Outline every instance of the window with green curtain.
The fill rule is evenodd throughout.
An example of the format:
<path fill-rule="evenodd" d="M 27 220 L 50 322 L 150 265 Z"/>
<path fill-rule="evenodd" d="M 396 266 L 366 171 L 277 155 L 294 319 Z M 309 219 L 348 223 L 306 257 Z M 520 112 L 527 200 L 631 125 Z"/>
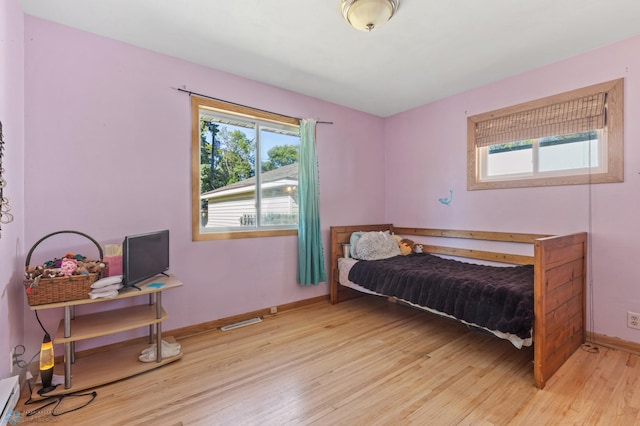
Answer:
<path fill-rule="evenodd" d="M 300 123 L 299 185 L 299 209 L 298 232 L 298 265 L 297 282 L 302 285 L 317 285 L 321 282 L 326 282 L 326 274 L 320 222 L 319 189 L 319 182 L 318 163 L 315 138 L 316 130 L 316 121 L 312 119 L 302 119 Z"/>

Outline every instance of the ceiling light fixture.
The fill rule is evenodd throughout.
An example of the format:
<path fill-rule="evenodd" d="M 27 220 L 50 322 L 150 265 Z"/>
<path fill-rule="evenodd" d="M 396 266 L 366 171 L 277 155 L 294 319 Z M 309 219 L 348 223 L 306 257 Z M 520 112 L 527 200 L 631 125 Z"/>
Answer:
<path fill-rule="evenodd" d="M 341 0 L 340 6 L 343 17 L 355 28 L 361 31 L 371 31 L 387 22 L 394 14 L 398 7 L 399 0 Z"/>

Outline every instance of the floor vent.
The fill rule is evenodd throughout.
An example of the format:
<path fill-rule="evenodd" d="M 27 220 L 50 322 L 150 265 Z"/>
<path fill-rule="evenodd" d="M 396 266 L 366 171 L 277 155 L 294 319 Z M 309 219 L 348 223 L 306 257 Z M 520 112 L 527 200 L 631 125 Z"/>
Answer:
<path fill-rule="evenodd" d="M 258 323 L 262 321 L 263 320 L 259 317 L 255 317 L 250 319 L 231 324 L 230 324 L 220 327 L 220 330 L 224 331 L 228 331 L 234 329 L 245 326 Z"/>

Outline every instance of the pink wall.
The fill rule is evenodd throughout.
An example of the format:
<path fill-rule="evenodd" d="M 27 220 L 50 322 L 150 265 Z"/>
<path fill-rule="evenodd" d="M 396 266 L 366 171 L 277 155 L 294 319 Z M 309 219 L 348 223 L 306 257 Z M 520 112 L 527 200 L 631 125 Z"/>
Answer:
<path fill-rule="evenodd" d="M 190 97 L 170 88 L 182 87 L 222 99 L 288 115 L 333 121 L 334 125 L 318 125 L 317 142 L 321 180 L 322 225 L 327 249 L 329 225 L 382 221 L 384 217 L 384 174 L 377 172 L 384 168 L 383 119 L 80 31 L 32 17 L 25 16 L 26 47 L 25 93 L 26 105 L 26 243 L 29 247 L 39 238 L 58 229 L 75 229 L 89 234 L 101 242 L 120 242 L 124 235 L 169 228 L 171 233 L 171 271 L 184 282 L 184 287 L 166 294 L 164 300 L 169 316 L 165 331 L 259 309 L 328 294 L 328 285 L 302 287 L 296 284 L 297 237 L 287 237 L 201 242 L 191 242 L 190 217 Z M 26 342 L 36 342 L 42 337 L 30 312 L 25 316 Z M 53 329 L 62 312 L 45 312 L 42 319 Z"/>
<path fill-rule="evenodd" d="M 6 360 L 10 349 L 23 342 L 23 325 L 22 318 L 25 307 L 22 296 L 24 216 L 24 97 L 23 93 L 24 81 L 24 34 L 23 15 L 16 0 L 0 1 L 0 121 L 2 121 L 5 144 L 3 166 L 5 170 L 4 177 L 7 181 L 7 186 L 4 190 L 4 196 L 10 199 L 11 213 L 16 217 L 12 223 L 2 225 L 0 241 L 0 355 L 0 379 L 10 376 L 9 366 Z"/>
<path fill-rule="evenodd" d="M 22 16 L 14 0 L 0 6 L 3 39 L 17 42 L 0 45 L 0 86 L 3 90 L 0 109 L 7 140 L 19 141 L 8 154 L 12 163 L 9 178 L 13 207 L 19 211 L 17 223 L 6 226 L 0 244 L 0 353 L 18 342 L 36 346 L 42 335 L 26 305 L 20 286 L 24 254 L 35 240 L 52 231 L 67 228 L 85 231 L 103 243 L 120 241 L 125 234 L 170 228 L 172 270 L 186 285 L 166 295 L 165 302 L 170 318 L 164 329 L 182 327 L 261 308 L 327 294 L 327 286 L 300 287 L 295 284 L 296 238 L 290 237 L 192 243 L 190 236 L 190 114 L 188 97 L 170 87 L 183 87 L 227 100 L 290 115 L 313 117 L 335 123 L 318 127 L 318 150 L 320 161 L 322 222 L 327 246 L 329 225 L 387 221 L 407 226 L 555 233 L 592 230 L 591 303 L 594 309 L 590 318 L 595 332 L 640 343 L 640 332 L 626 328 L 626 311 L 640 311 L 640 288 L 637 284 L 639 247 L 635 240 L 640 226 L 633 213 L 639 211 L 639 148 L 632 142 L 640 136 L 635 120 L 638 110 L 639 37 L 409 111 L 386 120 L 34 18 Z M 618 184 L 466 192 L 466 116 L 620 77 L 625 77 L 625 182 Z M 44 323 L 53 330 L 62 312 L 48 312 L 43 314 Z M 446 207 L 436 200 L 449 195 L 449 189 L 455 189 L 453 205 Z M 65 242 L 56 242 L 48 251 L 65 250 Z M 21 316 L 24 310 L 24 336 Z M 106 342 L 98 339 L 91 346 Z"/>
<path fill-rule="evenodd" d="M 589 319 L 593 332 L 640 343 L 640 331 L 626 328 L 626 311 L 640 312 L 639 245 L 640 222 L 637 218 L 640 210 L 640 147 L 636 142 L 640 137 L 640 123 L 636 118 L 640 113 L 640 36 L 610 46 L 399 114 L 385 121 L 386 159 L 386 219 L 393 223 L 408 226 L 544 233 L 566 233 L 591 230 L 592 261 L 590 265 L 591 279 L 589 303 L 593 308 Z M 625 183 L 537 188 L 466 191 L 466 120 L 468 116 L 622 77 L 625 79 Z M 449 189 L 455 190 L 451 206 L 440 205 L 437 198 L 449 196 Z"/>

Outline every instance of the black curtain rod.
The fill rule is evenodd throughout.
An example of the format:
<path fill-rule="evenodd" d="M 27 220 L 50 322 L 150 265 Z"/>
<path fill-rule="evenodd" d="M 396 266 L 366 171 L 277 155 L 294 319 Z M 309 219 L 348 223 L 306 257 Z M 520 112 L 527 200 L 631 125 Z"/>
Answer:
<path fill-rule="evenodd" d="M 228 101 L 195 92 L 180 88 L 176 88 L 172 87 L 172 89 L 180 91 L 186 93 L 190 95 L 195 95 L 206 98 L 222 102 L 241 107 L 248 108 L 252 109 L 271 114 L 275 114 L 283 116 L 288 118 L 292 118 L 298 120 L 302 119 L 298 117 L 289 116 L 249 106 Z M 325 121 L 316 121 L 316 124 L 334 124 L 333 122 Z"/>

